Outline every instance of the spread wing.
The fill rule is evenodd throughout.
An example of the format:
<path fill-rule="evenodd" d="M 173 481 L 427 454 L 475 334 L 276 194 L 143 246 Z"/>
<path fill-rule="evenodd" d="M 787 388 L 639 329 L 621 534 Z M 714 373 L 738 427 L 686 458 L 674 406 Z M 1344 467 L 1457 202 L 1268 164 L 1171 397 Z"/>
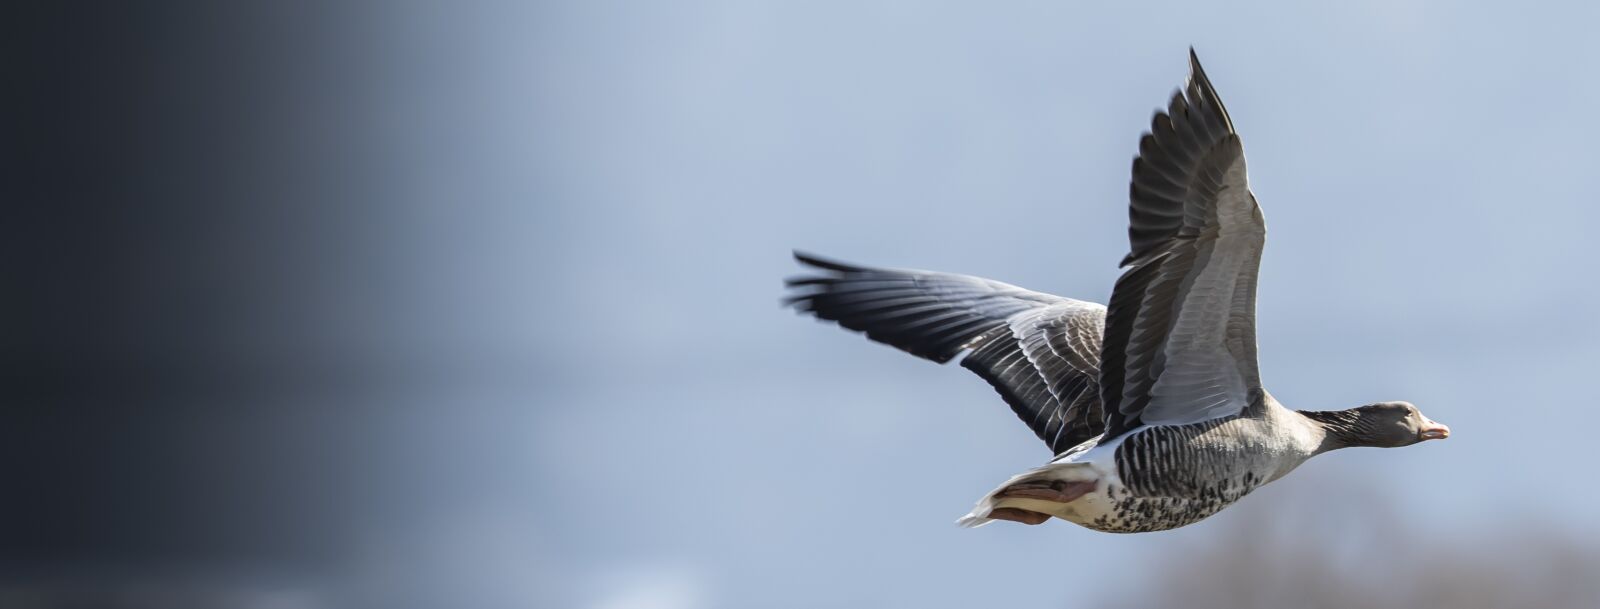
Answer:
<path fill-rule="evenodd" d="M 1144 136 L 1132 172 L 1129 237 L 1131 250 L 1122 265 L 1127 269 L 1116 284 L 1110 304 L 1102 354 L 1101 393 L 1107 418 L 1108 439 L 1142 424 L 1178 424 L 1235 414 L 1247 405 L 1253 390 L 1260 387 L 1255 338 L 1255 301 L 1257 273 L 1265 235 L 1263 216 L 1248 186 L 1242 146 L 1223 105 L 1191 49 L 1191 75 L 1185 89 L 1174 94 L 1168 108 L 1153 118 L 1151 132 Z"/>
<path fill-rule="evenodd" d="M 786 301 L 800 310 L 867 335 L 870 339 L 943 364 L 967 349 L 972 351 L 960 363 L 989 382 L 1023 421 L 1058 454 L 1103 432 L 1104 417 L 1100 405 L 1098 361 L 1106 308 L 1100 305 L 1031 291 L 1003 283 L 965 275 L 856 266 L 796 253 L 796 260 L 817 270 L 815 274 L 792 278 L 786 282 L 792 292 Z"/>

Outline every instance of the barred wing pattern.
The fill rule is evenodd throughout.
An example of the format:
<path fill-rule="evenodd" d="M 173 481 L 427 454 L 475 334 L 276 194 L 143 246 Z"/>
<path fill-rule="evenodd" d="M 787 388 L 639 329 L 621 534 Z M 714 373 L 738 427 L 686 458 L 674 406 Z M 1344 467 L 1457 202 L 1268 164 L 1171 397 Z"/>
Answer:
<path fill-rule="evenodd" d="M 1100 400 L 1098 359 L 1106 309 L 1101 305 L 1031 291 L 1007 284 L 965 275 L 856 266 L 796 253 L 796 260 L 817 270 L 815 274 L 790 278 L 788 304 L 817 317 L 866 334 L 868 338 L 936 362 L 946 363 L 964 351 L 972 350 L 960 363 L 990 383 L 1018 416 L 1057 454 L 1102 433 L 1104 421 Z"/>

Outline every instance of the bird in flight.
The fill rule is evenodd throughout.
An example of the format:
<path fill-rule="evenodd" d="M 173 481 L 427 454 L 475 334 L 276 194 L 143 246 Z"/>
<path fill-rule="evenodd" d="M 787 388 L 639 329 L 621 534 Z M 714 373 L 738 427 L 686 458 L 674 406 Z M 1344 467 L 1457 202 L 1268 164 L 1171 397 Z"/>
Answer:
<path fill-rule="evenodd" d="M 1259 378 L 1255 318 L 1257 274 L 1266 230 L 1260 207 L 1248 186 L 1243 148 L 1226 109 L 1191 48 L 1189 80 L 1154 117 L 1132 166 L 1128 234 L 1130 247 L 1108 306 L 1024 289 L 967 275 L 858 266 L 795 252 L 809 274 L 788 279 L 788 305 L 920 357 L 944 364 L 965 353 L 959 364 L 985 379 L 1056 456 L 1046 464 L 1011 478 L 984 497 L 958 524 L 976 527 L 997 520 L 1039 525 L 1053 517 L 1099 531 L 1132 533 L 1173 529 L 1202 520 L 1319 454 L 1346 447 L 1400 447 L 1449 436 L 1450 431 L 1406 402 L 1379 402 L 1339 411 L 1300 411 L 1286 408 L 1264 389 Z"/>

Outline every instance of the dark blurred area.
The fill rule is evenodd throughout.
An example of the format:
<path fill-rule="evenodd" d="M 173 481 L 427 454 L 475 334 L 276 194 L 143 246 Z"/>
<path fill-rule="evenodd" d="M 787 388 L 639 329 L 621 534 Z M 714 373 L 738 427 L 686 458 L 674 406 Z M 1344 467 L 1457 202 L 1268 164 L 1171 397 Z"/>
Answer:
<path fill-rule="evenodd" d="M 5 256 L 13 270 L 4 366 L 8 379 L 5 461 L 18 501 L 6 501 L 4 555 L 42 570 L 94 560 L 116 561 L 158 555 L 178 561 L 267 548 L 286 553 L 316 552 L 316 536 L 277 537 L 245 523 L 268 514 L 299 526 L 328 527 L 333 510 L 291 505 L 314 482 L 281 475 L 283 460 L 305 461 L 330 439 L 306 435 L 317 409 L 303 402 L 313 395 L 363 389 L 348 376 L 382 373 L 350 350 L 350 337 L 327 334 L 360 307 L 350 262 L 375 245 L 370 220 L 357 217 L 362 159 L 339 151 L 353 126 L 337 117 L 339 68 L 316 60 L 330 42 L 329 21 L 273 9 L 221 9 L 208 3 L 82 6 L 38 2 L 28 14 L 7 19 L 14 79 L 9 147 L 14 157 Z M 284 141 L 309 135 L 293 122 L 323 120 L 322 141 Z"/>
<path fill-rule="evenodd" d="M 384 147 L 414 144 L 389 127 L 398 63 L 383 43 L 408 13 L 399 4 L 150 2 L 123 3 L 8 3 L 5 22 L 7 203 L 0 248 L 7 272 L 2 361 L 5 406 L 0 419 L 0 600 L 15 606 L 255 603 L 213 595 L 344 577 L 354 551 L 391 528 L 405 528 L 447 502 L 488 491 L 480 473 L 503 455 L 492 430 L 519 415 L 460 402 L 458 388 L 517 378 L 460 355 L 448 333 L 417 327 L 417 275 L 432 272 L 403 234 L 408 206 L 391 191 L 402 166 Z M 473 313 L 430 304 L 435 325 Z M 189 595 L 141 597 L 140 586 Z M 460 450 L 468 426 L 474 430 L 471 452 Z M 425 38 L 412 60 L 429 59 Z"/>

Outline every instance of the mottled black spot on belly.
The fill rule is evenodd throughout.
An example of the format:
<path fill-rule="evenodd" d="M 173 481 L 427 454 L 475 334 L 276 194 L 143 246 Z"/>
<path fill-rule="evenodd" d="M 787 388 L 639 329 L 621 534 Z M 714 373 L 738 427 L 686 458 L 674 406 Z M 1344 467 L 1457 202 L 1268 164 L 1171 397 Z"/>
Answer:
<path fill-rule="evenodd" d="M 1118 448 L 1115 459 L 1124 490 L 1120 493 L 1108 493 L 1113 508 L 1108 513 L 1083 525 L 1092 529 L 1110 532 L 1145 532 L 1171 529 L 1191 524 L 1217 513 L 1264 483 L 1267 477 L 1257 470 L 1263 466 L 1257 457 L 1269 451 L 1244 443 L 1230 444 L 1211 440 L 1201 434 L 1224 421 L 1220 420 L 1189 425 L 1150 428 L 1128 437 Z"/>

